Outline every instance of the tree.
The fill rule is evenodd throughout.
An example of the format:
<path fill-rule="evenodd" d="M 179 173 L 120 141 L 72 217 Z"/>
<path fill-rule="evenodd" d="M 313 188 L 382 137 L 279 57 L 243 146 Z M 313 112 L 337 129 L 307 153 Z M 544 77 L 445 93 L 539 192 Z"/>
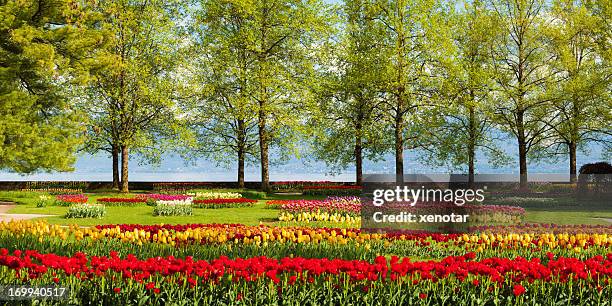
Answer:
<path fill-rule="evenodd" d="M 269 155 L 272 146 L 278 148 L 281 155 L 296 151 L 296 141 L 292 141 L 303 124 L 300 114 L 311 99 L 310 94 L 310 87 L 316 62 L 316 52 L 317 44 L 329 29 L 326 17 L 329 8 L 318 0 L 258 0 L 252 1 L 224 0 L 217 3 L 218 7 L 233 11 L 222 15 L 238 17 L 243 20 L 242 29 L 243 46 L 247 51 L 248 62 L 251 72 L 247 75 L 248 97 L 254 106 L 254 111 L 257 116 L 257 127 L 260 158 L 262 189 L 269 192 Z"/>
<path fill-rule="evenodd" d="M 424 154 L 425 163 L 441 166 L 448 161 L 452 167 L 467 168 L 469 185 L 474 184 L 476 154 L 479 149 L 491 156 L 490 161 L 497 163 L 505 160 L 503 152 L 496 147 L 492 135 L 493 125 L 490 118 L 490 111 L 492 107 L 492 95 L 494 72 L 490 54 L 497 27 L 491 12 L 482 1 L 477 0 L 470 2 L 464 2 L 464 9 L 452 18 L 453 22 L 451 33 L 453 42 L 449 58 L 445 63 L 446 78 L 440 83 L 439 98 L 442 102 L 438 106 L 438 124 L 434 124 L 422 132 L 427 136 L 428 141 L 423 145 L 424 151 L 430 154 Z"/>
<path fill-rule="evenodd" d="M 316 62 L 316 44 L 329 30 L 326 15 L 329 9 L 319 0 L 304 1 L 300 0 L 261 0 L 255 2 L 252 18 L 253 34 L 251 44 L 255 76 L 252 95 L 257 104 L 259 147 L 261 168 L 262 190 L 269 191 L 269 153 L 270 145 L 275 139 L 291 137 L 292 127 L 300 125 L 299 115 L 309 99 L 309 86 Z"/>
<path fill-rule="evenodd" d="M 554 99 L 552 105 L 556 119 L 544 121 L 550 127 L 553 136 L 546 148 L 554 155 L 569 155 L 569 170 L 571 182 L 576 182 L 577 178 L 576 156 L 578 151 L 587 149 L 587 144 L 597 142 L 609 147 L 612 143 L 610 124 L 611 120 L 610 111 L 612 107 L 609 90 L 612 72 L 609 62 L 605 57 L 606 50 L 601 48 L 600 41 L 610 41 L 610 27 L 606 25 L 606 20 L 595 13 L 589 1 L 572 1 L 558 0 L 553 2 L 552 12 L 553 26 L 548 33 L 551 43 L 551 52 L 556 56 L 552 66 L 558 73 L 558 85 L 552 88 Z"/>
<path fill-rule="evenodd" d="M 345 0 L 344 7 L 345 29 L 339 43 L 333 47 L 333 57 L 322 77 L 319 101 L 319 107 L 315 108 L 316 113 L 311 114 L 313 129 L 321 131 L 314 138 L 314 152 L 317 158 L 338 169 L 346 169 L 352 162 L 355 166 L 355 181 L 360 186 L 363 181 L 363 159 L 377 159 L 386 151 L 384 140 L 385 129 L 382 123 L 382 111 L 380 107 L 380 83 L 383 61 L 378 50 L 378 43 L 385 31 L 373 21 L 371 2 L 360 0 Z"/>
<path fill-rule="evenodd" d="M 92 28 L 90 16 L 82 11 L 80 4 L 70 1 L 10 1 L 0 1 L 0 123 L 0 168 L 23 173 L 29 173 L 42 170 L 47 171 L 70 171 L 74 162 L 76 148 L 81 140 L 81 131 L 80 118 L 67 97 L 71 88 L 87 81 L 88 72 L 96 67 L 90 60 L 92 50 L 105 43 L 104 38 L 98 30 Z"/>
<path fill-rule="evenodd" d="M 426 113 L 434 80 L 434 61 L 442 55 L 447 45 L 447 20 L 445 16 L 448 10 L 441 2 L 430 0 L 424 1 L 406 0 L 380 1 L 375 1 L 376 19 L 386 30 L 386 34 L 381 42 L 380 50 L 387 60 L 383 78 L 384 90 L 387 95 L 386 102 L 394 135 L 394 146 L 396 175 L 398 183 L 403 181 L 404 167 L 404 148 L 417 148 L 419 134 L 414 132 L 426 127 L 427 121 L 422 115 Z"/>
<path fill-rule="evenodd" d="M 546 8 L 544 0 L 495 0 L 492 4 L 502 28 L 502 33 L 494 41 L 493 56 L 495 67 L 495 80 L 498 85 L 495 118 L 500 128 L 515 137 L 518 145 L 520 180 L 520 188 L 527 189 L 527 163 L 528 155 L 535 159 L 542 156 L 537 155 L 538 149 L 548 137 L 549 127 L 542 123 L 542 118 L 549 115 L 550 96 L 545 93 L 553 81 L 554 73 L 548 65 L 552 57 L 547 48 L 545 29 L 548 25 L 544 17 Z"/>
<path fill-rule="evenodd" d="M 111 42 L 105 50 L 106 56 L 112 59 L 112 64 L 105 67 L 95 74 L 96 81 L 90 86 L 85 105 L 93 123 L 100 124 L 89 129 L 94 133 L 91 138 L 94 143 L 103 145 L 99 147 L 91 146 L 92 151 L 101 148 L 110 151 L 115 164 L 119 159 L 117 155 L 121 153 L 121 192 L 128 192 L 130 150 L 139 153 L 149 160 L 159 159 L 162 151 L 179 138 L 181 131 L 176 112 L 178 111 L 174 97 L 176 89 L 174 70 L 181 59 L 180 49 L 182 40 L 177 23 L 179 12 L 175 3 L 164 1 L 122 1 L 99 1 L 90 9 L 104 16 L 99 26 L 103 30 L 112 33 Z"/>
<path fill-rule="evenodd" d="M 194 60 L 191 66 L 191 78 L 196 96 L 191 121 L 197 131 L 198 141 L 197 151 L 220 164 L 226 164 L 232 161 L 237 161 L 237 180 L 239 188 L 244 188 L 244 179 L 245 163 L 254 161 L 258 152 L 256 107 L 250 97 L 252 80 L 248 76 L 254 72 L 248 43 L 248 22 L 247 15 L 241 13 L 238 6 L 230 1 L 207 1 L 202 3 L 202 10 L 195 14 L 192 34 L 194 38 Z"/>

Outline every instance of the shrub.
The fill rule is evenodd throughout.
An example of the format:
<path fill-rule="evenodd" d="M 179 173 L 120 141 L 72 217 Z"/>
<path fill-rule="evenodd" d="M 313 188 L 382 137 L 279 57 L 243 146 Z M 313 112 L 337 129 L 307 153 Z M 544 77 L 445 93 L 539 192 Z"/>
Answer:
<path fill-rule="evenodd" d="M 76 204 L 78 205 L 73 205 L 69 207 L 67 214 L 66 213 L 65 218 L 102 218 L 106 213 L 106 209 L 104 205 L 94 204 Z"/>
<path fill-rule="evenodd" d="M 344 196 L 357 195 L 361 195 L 362 191 L 362 187 L 353 185 L 330 185 L 328 186 L 304 186 L 303 193 L 305 195 L 327 195 Z"/>
<path fill-rule="evenodd" d="M 80 189 L 60 188 L 48 188 L 44 189 L 21 189 L 21 191 L 28 192 L 39 192 L 48 193 L 52 195 L 73 194 L 81 194 L 84 190 Z"/>
<path fill-rule="evenodd" d="M 612 165 L 606 162 L 597 162 L 599 163 L 586 164 L 581 167 L 579 171 L 578 190 L 583 196 L 588 194 L 596 196 L 612 196 L 611 188 L 612 182 Z"/>
<path fill-rule="evenodd" d="M 254 199 L 266 199 L 267 197 L 267 196 L 266 192 L 258 191 L 249 190 L 245 191 L 241 191 L 242 196 L 247 198 Z"/>
<path fill-rule="evenodd" d="M 612 166 L 610 163 L 604 162 L 599 162 L 597 163 L 585 164 L 580 168 L 579 173 L 582 174 L 612 174 Z"/>
<path fill-rule="evenodd" d="M 155 216 L 185 216 L 193 214 L 193 209 L 192 204 L 180 201 L 158 201 L 154 209 L 153 214 Z"/>
<path fill-rule="evenodd" d="M 57 189 L 78 189 L 83 190 L 89 188 L 89 183 L 81 181 L 34 181 L 25 183 L 25 189 L 36 189 L 40 190 Z"/>

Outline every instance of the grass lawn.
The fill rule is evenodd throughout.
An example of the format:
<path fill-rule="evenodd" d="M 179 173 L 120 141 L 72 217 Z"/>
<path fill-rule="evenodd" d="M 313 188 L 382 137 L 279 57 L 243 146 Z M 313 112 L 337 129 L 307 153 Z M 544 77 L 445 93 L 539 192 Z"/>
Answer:
<path fill-rule="evenodd" d="M 340 227 L 338 223 L 320 222 L 301 223 L 293 222 L 277 222 L 278 210 L 265 208 L 265 201 L 271 199 L 319 199 L 323 197 L 296 195 L 272 195 L 268 196 L 254 192 L 246 196 L 262 198 L 252 207 L 213 209 L 205 209 L 195 208 L 193 216 L 167 216 L 161 217 L 152 215 L 153 207 L 148 206 L 128 207 L 107 207 L 107 215 L 101 219 L 67 219 L 63 217 L 68 209 L 67 207 L 50 206 L 44 207 L 36 207 L 36 202 L 40 193 L 32 192 L 0 192 L 0 201 L 10 201 L 19 204 L 8 213 L 21 214 L 40 214 L 57 216 L 45 218 L 51 223 L 58 224 L 75 224 L 87 226 L 101 224 L 109 224 L 132 223 L 147 224 L 228 223 L 237 223 L 249 225 L 256 225 L 261 223 L 273 225 L 293 226 L 300 225 L 311 226 Z M 579 224 L 612 224 L 599 218 L 605 218 L 612 219 L 612 210 L 603 208 L 597 209 L 587 209 L 569 205 L 532 205 L 527 205 L 525 222 L 532 223 Z M 118 197 L 127 195 L 114 192 L 102 191 L 104 192 L 88 193 L 89 203 L 94 203 L 97 198 L 106 197 Z M 224 190 L 239 192 L 240 190 L 233 190 Z M 349 227 L 348 223 L 344 227 Z"/>
<path fill-rule="evenodd" d="M 525 222 L 530 223 L 543 223 L 566 224 L 593 224 L 612 225 L 612 223 L 599 218 L 603 218 L 612 219 L 612 212 L 608 210 L 609 211 L 545 211 L 534 209 L 526 209 L 526 215 Z"/>

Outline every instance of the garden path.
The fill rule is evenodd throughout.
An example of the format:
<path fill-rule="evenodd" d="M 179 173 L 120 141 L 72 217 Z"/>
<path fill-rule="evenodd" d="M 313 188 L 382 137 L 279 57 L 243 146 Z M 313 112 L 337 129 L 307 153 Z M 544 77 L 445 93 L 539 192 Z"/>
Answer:
<path fill-rule="evenodd" d="M 0 222 L 8 222 L 12 220 L 26 220 L 43 217 L 49 217 L 54 215 L 31 214 L 12 214 L 6 213 L 9 211 L 16 206 L 10 202 L 0 202 Z"/>

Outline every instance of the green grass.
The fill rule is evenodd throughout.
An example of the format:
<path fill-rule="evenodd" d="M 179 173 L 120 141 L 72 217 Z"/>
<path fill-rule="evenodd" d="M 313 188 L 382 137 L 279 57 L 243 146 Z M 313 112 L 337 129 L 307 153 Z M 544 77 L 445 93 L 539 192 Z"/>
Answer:
<path fill-rule="evenodd" d="M 261 200 L 252 207 L 213 209 L 194 209 L 194 215 L 190 216 L 160 217 L 153 216 L 153 207 L 148 206 L 130 207 L 107 207 L 107 215 L 101 219 L 67 219 L 63 217 L 68 209 L 67 207 L 50 206 L 38 208 L 36 202 L 40 193 L 32 192 L 0 192 L 0 201 L 11 201 L 19 204 L 8 213 L 21 214 L 31 214 L 54 215 L 56 216 L 46 218 L 50 223 L 59 224 L 76 224 L 86 226 L 100 224 L 135 223 L 143 224 L 214 223 L 237 223 L 249 225 L 256 225 L 261 223 L 286 226 L 342 227 L 342 225 L 328 222 L 277 222 L 278 210 L 265 208 L 265 200 Z M 605 218 L 612 219 L 612 210 L 606 207 L 601 207 L 594 209 L 582 207 L 579 203 L 568 203 L 567 198 L 556 202 L 548 200 L 535 200 L 525 204 L 527 210 L 525 222 L 532 223 L 579 224 L 612 224 L 599 218 Z M 245 196 L 252 198 L 281 199 L 321 199 L 321 196 L 310 196 L 278 194 L 266 195 L 259 193 L 249 193 Z M 109 191 L 88 193 L 90 203 L 101 197 L 115 197 L 126 196 L 125 194 Z M 244 190 L 235 189 L 215 190 L 222 191 L 244 192 Z M 502 204 L 511 204 L 512 200 L 507 200 Z"/>
<path fill-rule="evenodd" d="M 265 200 L 261 200 L 252 207 L 212 209 L 195 208 L 193 216 L 153 216 L 153 207 L 149 206 L 127 207 L 107 207 L 107 215 L 100 219 L 67 219 L 63 217 L 67 213 L 68 207 L 51 206 L 41 207 L 36 207 L 37 198 L 44 193 L 28 192 L 14 192 L 0 192 L 0 200 L 14 202 L 18 205 L 8 212 L 14 214 L 29 214 L 56 215 L 52 217 L 44 217 L 49 222 L 55 224 L 75 224 L 86 226 L 101 224 L 135 223 L 144 224 L 156 224 L 219 223 L 237 223 L 249 225 L 257 225 L 261 223 L 287 225 L 334 226 L 328 222 L 297 223 L 277 222 L 278 210 L 270 209 L 265 207 Z M 90 203 L 95 203 L 98 198 L 107 197 L 125 197 L 134 196 L 110 191 L 102 191 L 104 192 L 87 193 Z M 323 197 L 317 196 L 285 195 L 266 195 L 266 200 L 279 199 L 320 199 Z M 262 193 L 246 192 L 245 196 L 251 198 L 264 197 Z M 217 189 L 205 191 L 239 192 L 244 192 L 244 190 L 236 189 Z M 136 191 L 133 193 L 142 193 L 142 191 Z"/>
<path fill-rule="evenodd" d="M 578 224 L 595 224 L 612 225 L 612 223 L 597 218 L 603 218 L 612 219 L 612 206 L 604 200 L 597 201 L 590 199 L 575 198 L 570 196 L 553 198 L 549 197 L 541 198 L 517 197 L 507 197 L 489 198 L 487 204 L 512 205 L 517 205 L 526 209 L 526 215 L 525 222 L 532 223 Z"/>
<path fill-rule="evenodd" d="M 546 211 L 534 209 L 527 209 L 525 222 L 530 223 L 543 223 L 566 224 L 593 224 L 612 225 L 612 223 L 597 218 L 603 218 L 612 219 L 612 212 L 608 210 L 609 211 Z"/>

